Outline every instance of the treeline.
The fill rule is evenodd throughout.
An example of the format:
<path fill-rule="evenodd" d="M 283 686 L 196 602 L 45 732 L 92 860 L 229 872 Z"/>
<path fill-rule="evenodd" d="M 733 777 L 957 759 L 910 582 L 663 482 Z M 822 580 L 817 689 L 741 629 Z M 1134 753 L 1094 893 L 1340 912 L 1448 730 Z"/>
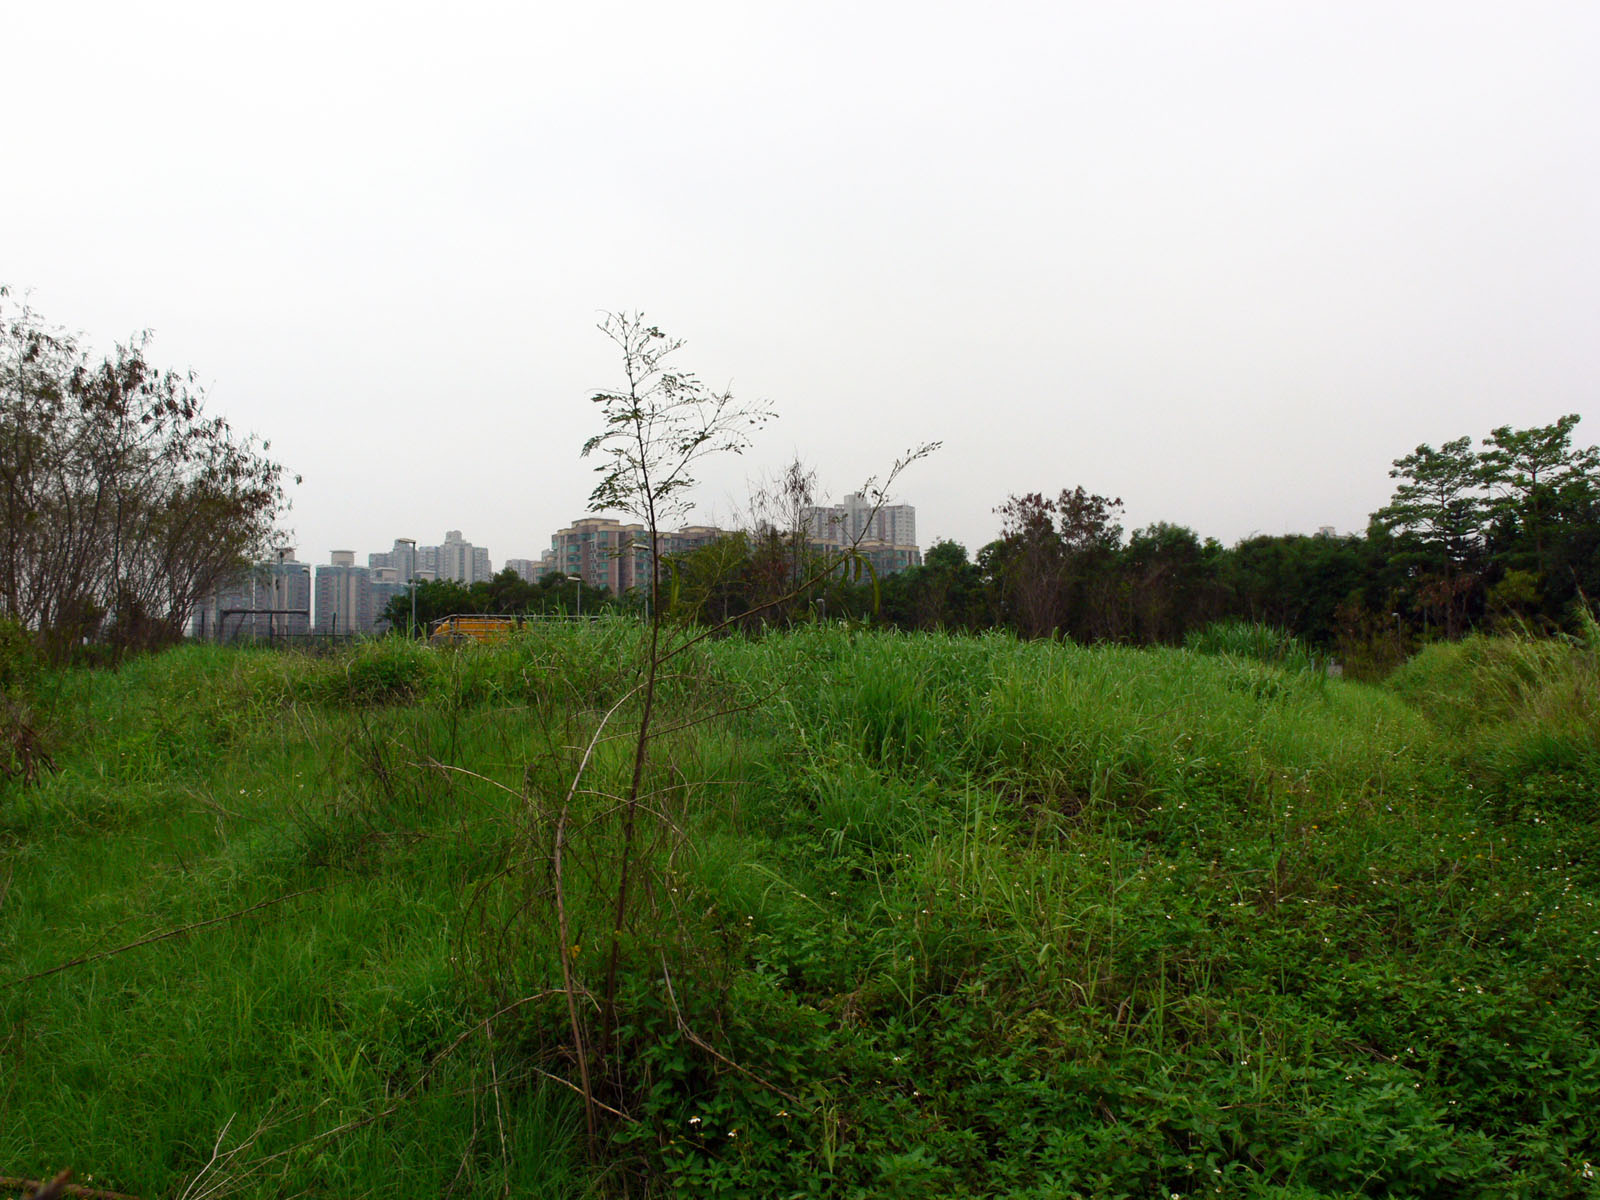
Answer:
<path fill-rule="evenodd" d="M 533 613 L 578 615 L 618 610 L 619 602 L 609 589 L 593 587 L 577 579 L 553 574 L 531 584 L 508 567 L 489 580 L 467 584 L 451 579 L 418 581 L 413 595 L 411 591 L 391 597 L 381 615 L 391 631 L 399 633 L 410 629 L 414 620 L 417 631 L 425 634 L 431 623 L 453 614 L 522 614 Z"/>
<path fill-rule="evenodd" d="M 1177 644 L 1214 621 L 1239 620 L 1281 628 L 1358 671 L 1384 671 L 1429 639 L 1457 637 L 1472 629 L 1507 627 L 1549 632 L 1570 622 L 1575 604 L 1600 595 L 1600 451 L 1574 447 L 1575 414 L 1543 427 L 1494 430 L 1477 450 L 1469 437 L 1418 449 L 1394 462 L 1395 493 L 1360 535 L 1255 535 L 1230 547 L 1181 525 L 1161 522 L 1126 533 L 1120 520 L 1124 502 L 1076 488 L 1011 496 L 997 508 L 1002 534 L 972 555 L 958 542 L 935 542 L 919 567 L 880 577 L 862 560 L 813 550 L 803 529 L 740 532 L 662 562 L 661 605 L 675 620 L 752 631 L 816 619 L 851 618 L 908 630 L 980 631 L 1004 627 L 1026 637 L 1063 637 L 1084 643 Z M 416 587 L 416 619 L 420 627 L 452 613 L 640 611 L 647 603 L 644 593 L 620 597 L 558 574 L 530 584 L 507 569 L 488 582 L 427 581 Z M 392 630 L 409 628 L 411 596 L 395 596 L 384 613 Z"/>
<path fill-rule="evenodd" d="M 1002 535 L 972 556 L 956 542 L 935 543 L 920 567 L 882 578 L 827 568 L 797 531 L 739 534 L 673 561 L 663 595 L 681 617 L 707 623 L 780 624 L 817 615 L 861 617 L 905 629 L 980 630 L 1005 627 L 1027 637 L 1064 636 L 1081 642 L 1180 643 L 1191 631 L 1218 620 L 1239 619 L 1281 627 L 1357 668 L 1382 669 L 1428 639 L 1501 624 L 1548 631 L 1567 622 L 1580 598 L 1600 596 L 1600 451 L 1573 446 L 1574 414 L 1546 427 L 1495 429 L 1477 450 L 1466 436 L 1435 448 L 1426 444 L 1394 462 L 1395 494 L 1371 519 L 1364 535 L 1255 536 L 1228 548 L 1181 525 L 1160 522 L 1126 535 L 1120 520 L 1123 502 L 1073 487 L 1051 497 L 1036 493 L 1010 496 L 998 509 Z"/>

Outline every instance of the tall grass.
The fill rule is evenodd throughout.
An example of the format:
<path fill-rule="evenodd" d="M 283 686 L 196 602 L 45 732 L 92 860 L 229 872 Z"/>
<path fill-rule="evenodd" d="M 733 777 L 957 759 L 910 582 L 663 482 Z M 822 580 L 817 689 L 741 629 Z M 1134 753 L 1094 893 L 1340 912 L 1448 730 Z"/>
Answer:
<path fill-rule="evenodd" d="M 1319 664 L 1314 654 L 1300 639 L 1285 630 L 1264 624 L 1233 620 L 1212 623 L 1202 628 L 1191 631 L 1185 638 L 1185 648 L 1200 654 L 1225 655 L 1241 659 L 1250 659 L 1289 671 L 1316 670 Z"/>
<path fill-rule="evenodd" d="M 1554 811 L 1589 822 L 1600 814 L 1600 628 L 1585 612 L 1578 639 L 1537 639 L 1525 636 L 1493 637 L 1474 635 L 1460 642 L 1428 647 L 1392 679 L 1393 688 L 1450 734 L 1456 755 L 1474 785 L 1486 790 L 1500 805 L 1516 813 Z"/>
<path fill-rule="evenodd" d="M 1595 649 L 1481 641 L 1429 650 L 1385 689 L 1349 684 L 1253 653 L 1126 649 L 813 627 L 763 641 L 702 642 L 662 680 L 661 749 L 642 795 L 658 818 L 641 852 L 645 898 L 624 935 L 618 1070 L 602 1160 L 587 1159 L 561 964 L 595 979 L 612 919 L 609 868 L 631 757 L 601 715 L 626 732 L 637 626 L 536 629 L 503 647 L 440 654 L 395 640 L 320 660 L 202 647 L 44 681 L 51 722 L 73 734 L 53 776 L 0 787 L 0 1173 L 44 1176 L 69 1163 L 99 1186 L 151 1195 L 413 1194 L 948 1195 L 1584 1195 L 1600 1125 L 1593 824 Z M 554 820 L 567 805 L 565 937 L 558 936 L 551 872 Z"/>

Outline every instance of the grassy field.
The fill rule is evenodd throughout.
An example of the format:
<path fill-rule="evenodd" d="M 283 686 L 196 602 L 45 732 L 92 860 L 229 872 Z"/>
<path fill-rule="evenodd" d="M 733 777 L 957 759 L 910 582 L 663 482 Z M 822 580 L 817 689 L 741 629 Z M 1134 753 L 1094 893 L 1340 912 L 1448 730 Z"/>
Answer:
<path fill-rule="evenodd" d="M 1600 880 L 1600 644 L 1480 640 L 1428 649 L 1382 688 L 1331 680 L 1293 657 L 862 633 L 833 627 L 700 644 L 668 663 L 645 784 L 634 887 L 613 937 L 640 634 L 623 623 L 541 629 L 505 647 L 446 653 L 390 640 L 324 659 L 194 646 L 104 671 L 38 676 L 27 700 L 58 767 L 35 781 L 0 780 L 0 1175 L 43 1178 L 70 1164 L 80 1183 L 146 1196 L 635 1195 L 1112 1197 L 1595 1196 L 1600 1147 Z M 620 964 L 613 1012 L 602 1011 L 613 944 Z"/>

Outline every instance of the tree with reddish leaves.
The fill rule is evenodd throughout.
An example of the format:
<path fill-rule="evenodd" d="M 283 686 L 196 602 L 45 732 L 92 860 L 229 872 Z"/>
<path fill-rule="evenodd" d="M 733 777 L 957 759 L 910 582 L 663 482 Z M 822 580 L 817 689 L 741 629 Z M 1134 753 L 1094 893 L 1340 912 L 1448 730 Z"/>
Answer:
<path fill-rule="evenodd" d="M 1055 527 L 1056 503 L 1037 493 L 1010 496 L 996 511 L 1002 518 L 1001 538 L 989 564 L 1000 590 L 1004 611 L 1023 637 L 1048 637 L 1057 630 L 1063 617 L 1063 570 L 1065 555 L 1062 539 Z"/>

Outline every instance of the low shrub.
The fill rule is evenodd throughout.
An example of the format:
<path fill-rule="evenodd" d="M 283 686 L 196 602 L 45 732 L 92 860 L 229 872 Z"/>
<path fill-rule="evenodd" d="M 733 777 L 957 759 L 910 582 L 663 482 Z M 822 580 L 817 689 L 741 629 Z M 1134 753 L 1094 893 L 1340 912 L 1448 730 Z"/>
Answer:
<path fill-rule="evenodd" d="M 359 644 L 347 655 L 339 656 L 318 665 L 320 669 L 311 676 L 313 698 L 323 703 L 346 707 L 362 707 L 409 702 L 424 694 L 439 671 L 439 653 L 427 645 L 399 638 L 388 638 Z"/>
<path fill-rule="evenodd" d="M 32 781 L 42 771 L 53 768 L 48 727 L 37 714 L 30 698 L 37 685 L 42 662 L 32 637 L 17 621 L 0 618 L 0 778 Z"/>
<path fill-rule="evenodd" d="M 54 769 L 54 760 L 50 748 L 51 739 L 47 728 L 37 718 L 28 704 L 0 692 L 0 778 L 32 781 L 43 772 Z"/>
<path fill-rule="evenodd" d="M 0 692 L 11 692 L 30 688 L 37 678 L 41 665 L 41 660 L 32 637 L 17 621 L 7 618 L 0 618 Z"/>

